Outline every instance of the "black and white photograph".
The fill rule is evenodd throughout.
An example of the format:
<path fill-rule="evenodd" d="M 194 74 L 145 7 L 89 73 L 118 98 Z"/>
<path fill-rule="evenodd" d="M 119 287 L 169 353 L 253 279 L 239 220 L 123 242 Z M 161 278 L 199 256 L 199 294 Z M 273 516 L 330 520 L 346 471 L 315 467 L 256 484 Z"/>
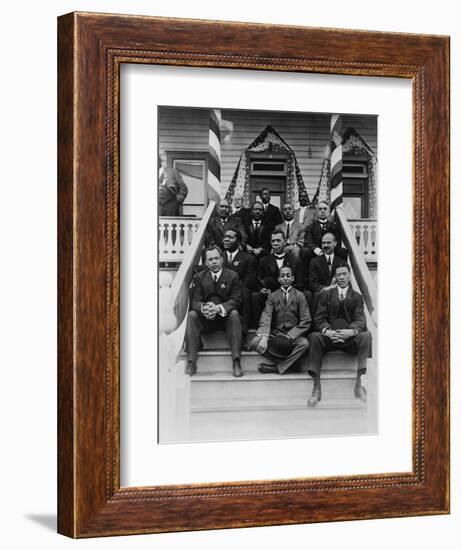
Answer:
<path fill-rule="evenodd" d="M 157 253 L 159 310 L 158 325 L 158 403 L 159 443 L 204 442 L 377 434 L 377 387 L 378 177 L 377 115 L 170 106 L 158 106 L 158 172 L 153 179 L 158 191 L 158 249 Z"/>

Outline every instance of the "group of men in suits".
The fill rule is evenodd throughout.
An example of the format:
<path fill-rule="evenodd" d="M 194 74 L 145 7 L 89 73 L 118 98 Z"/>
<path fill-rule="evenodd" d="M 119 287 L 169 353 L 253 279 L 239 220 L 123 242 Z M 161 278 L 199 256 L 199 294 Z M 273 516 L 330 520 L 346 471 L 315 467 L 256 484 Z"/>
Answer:
<path fill-rule="evenodd" d="M 329 218 L 329 205 L 322 202 L 317 205 L 317 219 L 313 219 L 306 192 L 300 193 L 300 207 L 295 211 L 292 205 L 286 204 L 282 206 L 283 218 L 278 208 L 271 204 L 269 190 L 261 190 L 261 201 L 254 202 L 250 209 L 244 208 L 242 197 L 235 197 L 232 210 L 228 200 L 221 201 L 206 230 L 204 256 L 204 269 L 198 271 L 194 278 L 186 334 L 188 358 L 186 373 L 192 376 L 197 372 L 197 359 L 201 333 L 225 330 L 231 347 L 233 375 L 237 377 L 243 376 L 240 360 L 241 348 L 257 350 L 266 360 L 257 367 L 261 374 L 277 373 L 281 374 L 294 369 L 309 373 L 314 379 L 314 388 L 307 405 L 314 406 L 321 400 L 320 372 L 323 354 L 333 349 L 340 349 L 358 356 L 358 368 L 354 396 L 365 400 L 365 391 L 360 381 L 365 371 L 371 338 L 366 326 L 362 296 L 350 287 L 350 269 L 347 263 L 347 251 L 340 246 L 340 237 L 336 225 Z M 256 335 L 249 342 L 246 337 L 249 328 L 257 328 Z"/>

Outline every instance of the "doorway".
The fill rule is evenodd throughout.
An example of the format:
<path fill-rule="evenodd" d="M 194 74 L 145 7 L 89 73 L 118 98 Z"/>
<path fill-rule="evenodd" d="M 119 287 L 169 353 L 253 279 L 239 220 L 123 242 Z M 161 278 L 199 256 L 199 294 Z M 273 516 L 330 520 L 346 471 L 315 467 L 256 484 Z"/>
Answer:
<path fill-rule="evenodd" d="M 259 200 L 262 189 L 267 188 L 271 194 L 271 203 L 280 209 L 286 201 L 287 163 L 286 155 L 281 155 L 276 157 L 272 154 L 269 158 L 257 154 L 253 154 L 250 160 L 250 197 L 252 202 Z"/>

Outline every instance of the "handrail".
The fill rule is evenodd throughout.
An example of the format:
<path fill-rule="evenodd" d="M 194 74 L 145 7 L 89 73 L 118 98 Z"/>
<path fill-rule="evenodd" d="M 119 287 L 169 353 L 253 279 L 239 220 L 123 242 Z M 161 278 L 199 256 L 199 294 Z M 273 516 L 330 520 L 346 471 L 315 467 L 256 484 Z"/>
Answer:
<path fill-rule="evenodd" d="M 343 209 L 340 206 L 336 208 L 336 213 L 339 223 L 343 240 L 349 252 L 349 257 L 357 282 L 358 286 L 373 320 L 376 326 L 377 295 L 377 291 L 375 283 L 372 277 L 355 239 L 351 232 L 349 223 L 345 216 Z"/>
<path fill-rule="evenodd" d="M 215 202 L 211 200 L 197 230 L 194 235 L 193 239 L 189 248 L 186 252 L 182 262 L 171 286 L 171 300 L 174 305 L 174 311 L 177 322 L 176 327 L 174 332 L 184 332 L 184 321 L 187 316 L 189 305 L 189 285 L 192 275 L 194 266 L 198 264 L 202 250 L 207 225 L 215 207 Z M 177 338 L 173 338 L 182 345 L 182 339 L 180 334 L 176 334 Z"/>

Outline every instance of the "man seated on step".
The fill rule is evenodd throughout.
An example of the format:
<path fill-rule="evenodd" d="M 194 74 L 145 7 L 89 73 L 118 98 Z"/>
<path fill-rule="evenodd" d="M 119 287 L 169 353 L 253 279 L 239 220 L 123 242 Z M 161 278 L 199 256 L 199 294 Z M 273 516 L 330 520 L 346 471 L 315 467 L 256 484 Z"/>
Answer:
<path fill-rule="evenodd" d="M 242 284 L 242 305 L 241 309 L 242 315 L 242 333 L 247 333 L 251 323 L 251 292 L 257 290 L 257 261 L 255 257 L 241 250 L 242 235 L 238 229 L 229 228 L 225 232 L 223 240 L 223 266 L 236 272 Z"/>
<path fill-rule="evenodd" d="M 342 257 L 345 262 L 348 258 L 348 254 L 347 250 L 341 246 L 341 239 L 339 229 L 337 225 L 330 217 L 330 205 L 325 201 L 320 201 L 317 206 L 317 219 L 313 220 L 305 229 L 305 237 L 302 255 L 307 267 L 314 257 L 322 256 L 323 252 L 321 244 L 323 235 L 328 232 L 333 234 L 336 240 L 335 251 L 338 256 Z"/>
<path fill-rule="evenodd" d="M 288 203 L 283 205 L 282 210 L 284 220 L 282 224 L 277 225 L 276 228 L 284 233 L 286 244 L 286 250 L 299 259 L 304 242 L 304 235 L 305 227 L 296 220 L 294 218 L 294 209 L 292 205 Z"/>
<path fill-rule="evenodd" d="M 301 360 L 307 361 L 304 357 L 309 347 L 308 341 L 305 336 L 311 325 L 311 317 L 307 301 L 303 293 L 293 287 L 294 277 L 292 268 L 288 265 L 280 268 L 279 277 L 280 288 L 271 293 L 268 297 L 259 325 L 256 336 L 251 343 L 251 348 L 257 351 L 269 360 L 259 365 L 258 370 L 261 374 L 277 373 L 282 374 Z"/>
<path fill-rule="evenodd" d="M 264 211 L 262 202 L 257 201 L 252 204 L 250 215 L 250 218 L 246 222 L 245 229 L 247 237 L 246 250 L 249 254 L 253 255 L 258 260 L 269 252 L 270 246 L 270 238 L 271 230 L 263 220 Z"/>
<path fill-rule="evenodd" d="M 270 240 L 272 251 L 270 254 L 260 259 L 258 266 L 258 282 L 259 286 L 258 291 L 252 293 L 251 297 L 253 317 L 256 321 L 257 326 L 266 302 L 268 295 L 280 287 L 279 278 L 280 269 L 284 266 L 291 266 L 294 277 L 294 281 L 293 286 L 299 290 L 303 290 L 305 277 L 301 262 L 291 253 L 286 250 L 285 235 L 281 230 L 273 230 L 271 234 Z"/>
<path fill-rule="evenodd" d="M 345 263 L 344 259 L 336 254 L 336 238 L 333 233 L 327 232 L 322 237 L 321 243 L 322 251 L 322 255 L 316 257 L 309 263 L 308 274 L 308 286 L 312 294 L 312 299 L 311 308 L 313 316 L 315 316 L 317 305 L 321 294 L 325 289 L 329 288 L 332 283 L 334 284 L 334 276 L 337 265 Z"/>
<path fill-rule="evenodd" d="M 241 219 L 242 225 L 245 226 L 249 222 L 251 215 L 251 209 L 243 206 L 243 199 L 242 195 L 235 195 L 232 202 L 232 215 Z"/>
<path fill-rule="evenodd" d="M 192 376 L 197 372 L 197 358 L 202 332 L 209 333 L 221 330 L 225 330 L 230 345 L 233 364 L 233 376 L 238 377 L 243 376 L 240 361 L 242 338 L 242 329 L 239 311 L 242 300 L 241 284 L 238 274 L 234 271 L 223 267 L 223 253 L 217 245 L 212 245 L 204 251 L 204 258 L 207 269 L 203 270 L 196 274 L 193 280 L 193 286 L 191 302 L 191 308 L 188 314 L 186 330 L 186 342 L 188 358 L 186 373 Z"/>
<path fill-rule="evenodd" d="M 216 215 L 211 217 L 206 228 L 205 237 L 205 247 L 207 247 L 214 243 L 222 248 L 223 239 L 226 229 L 231 228 L 238 229 L 242 234 L 242 241 L 243 247 L 246 243 L 246 233 L 242 224 L 241 218 L 237 217 L 230 213 L 230 207 L 228 199 L 222 199 L 216 209 Z"/>
<path fill-rule="evenodd" d="M 304 189 L 300 190 L 298 199 L 299 201 L 299 208 L 294 211 L 294 218 L 300 225 L 304 227 L 304 230 L 313 222 L 316 215 L 316 212 L 314 208 L 309 206 L 309 199 L 307 191 Z"/>
<path fill-rule="evenodd" d="M 316 406 L 322 397 L 320 378 L 323 355 L 329 351 L 340 350 L 357 356 L 358 366 L 354 392 L 356 398 L 366 401 L 366 391 L 361 384 L 361 376 L 366 372 L 371 340 L 371 334 L 367 329 L 364 311 L 364 302 L 362 296 L 350 287 L 350 268 L 348 264 L 343 263 L 336 265 L 335 272 L 336 285 L 322 292 L 314 320 L 316 332 L 312 332 L 308 337 L 310 346 L 308 366 L 310 375 L 315 379 L 312 394 L 307 403 L 310 408 Z"/>

